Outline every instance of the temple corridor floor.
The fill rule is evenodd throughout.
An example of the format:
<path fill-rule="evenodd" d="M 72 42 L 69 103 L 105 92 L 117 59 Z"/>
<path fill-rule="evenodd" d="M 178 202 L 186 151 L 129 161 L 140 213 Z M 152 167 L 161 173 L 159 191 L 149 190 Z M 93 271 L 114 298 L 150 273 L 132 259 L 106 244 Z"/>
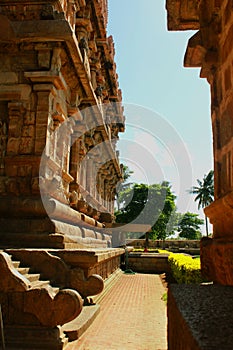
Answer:
<path fill-rule="evenodd" d="M 139 274 L 131 275 L 123 274 L 112 287 L 100 302 L 100 313 L 85 333 L 76 341 L 69 344 L 66 350 L 167 350 L 167 327 L 166 304 L 161 298 L 165 291 L 160 279 L 159 275 L 151 274 Z"/>

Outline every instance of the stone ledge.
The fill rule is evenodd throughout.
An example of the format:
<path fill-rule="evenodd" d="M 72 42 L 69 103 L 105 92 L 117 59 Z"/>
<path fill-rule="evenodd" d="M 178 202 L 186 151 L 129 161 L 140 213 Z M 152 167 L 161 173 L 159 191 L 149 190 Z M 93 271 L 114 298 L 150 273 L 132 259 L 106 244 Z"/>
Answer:
<path fill-rule="evenodd" d="M 78 339 L 84 333 L 94 320 L 99 313 L 100 309 L 99 305 L 91 305 L 89 306 L 85 306 L 82 311 L 82 312 L 77 318 L 70 322 L 62 326 L 62 331 L 66 334 L 69 339 L 69 341 L 73 341 Z"/>
<path fill-rule="evenodd" d="M 86 249 L 54 250 L 50 250 L 51 253 L 58 256 L 63 259 L 68 264 L 74 267 L 75 266 L 84 267 L 89 266 L 87 267 L 93 266 L 101 262 L 114 257 L 117 257 L 125 253 L 124 249 L 120 248 L 105 248 L 107 249 L 99 248 L 90 249 L 92 248 L 84 250 Z"/>
<path fill-rule="evenodd" d="M 233 316 L 232 312 L 233 306 L 233 287 L 228 286 L 206 285 L 171 285 L 169 289 L 168 298 L 168 350 L 231 350 L 233 342 L 233 334 L 232 330 Z"/>
<path fill-rule="evenodd" d="M 61 327 L 50 328 L 46 327 L 21 326 L 18 325 L 14 325 L 10 326 L 5 326 L 4 330 L 6 335 L 6 350 L 21 350 L 25 349 L 32 350 L 63 350 L 68 343 L 68 339 L 65 335 L 61 330 Z"/>
<path fill-rule="evenodd" d="M 12 255 L 14 251 L 23 254 L 24 252 L 31 253 L 43 252 L 45 251 L 49 253 L 62 259 L 66 263 L 70 266 L 74 267 L 89 268 L 93 267 L 98 264 L 114 258 L 119 257 L 125 253 L 125 250 L 121 248 L 98 248 L 76 249 L 62 249 L 64 250 L 57 249 L 27 248 L 23 248 L 19 249 L 6 249 L 6 251 L 10 251 Z"/>

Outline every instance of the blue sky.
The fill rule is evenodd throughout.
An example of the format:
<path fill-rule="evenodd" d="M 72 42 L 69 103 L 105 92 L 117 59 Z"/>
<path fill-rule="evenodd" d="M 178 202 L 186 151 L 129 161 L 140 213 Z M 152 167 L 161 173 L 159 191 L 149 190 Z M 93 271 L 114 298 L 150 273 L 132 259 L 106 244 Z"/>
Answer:
<path fill-rule="evenodd" d="M 118 145 L 122 156 L 122 161 L 128 164 L 135 172 L 134 181 L 142 182 L 145 176 L 150 183 L 161 175 L 161 180 L 165 179 L 171 182 L 177 195 L 182 193 L 178 208 L 184 212 L 188 210 L 198 213 L 197 206 L 186 192 L 187 186 L 196 184 L 196 179 L 201 178 L 213 168 L 212 159 L 212 141 L 210 107 L 210 90 L 207 81 L 199 78 L 200 69 L 183 67 L 183 60 L 188 40 L 195 32 L 167 32 L 165 0 L 109 0 L 109 14 L 108 35 L 113 35 L 116 52 L 115 58 L 119 77 L 119 83 L 123 93 L 123 101 L 125 105 L 131 104 L 143 106 L 144 111 L 142 116 L 140 106 L 139 111 L 140 117 L 137 118 L 137 112 L 131 110 L 126 107 L 126 132 L 120 135 L 121 140 Z M 136 161 L 133 154 L 140 152 L 133 145 L 137 144 L 146 149 L 147 153 L 154 156 L 157 168 L 151 165 L 148 170 L 144 172 L 144 164 L 145 158 L 142 154 Z M 185 180 L 185 174 L 181 174 L 181 170 L 191 166 L 193 175 L 191 179 Z M 190 165 L 186 155 L 186 150 L 190 158 Z M 137 168 L 133 168 L 132 163 L 137 163 Z M 151 173 L 157 173 L 154 179 Z M 166 129 L 170 130 L 167 138 Z M 162 123 L 165 130 L 160 128 Z M 150 115 L 152 110 L 155 116 Z M 146 110 L 150 111 L 148 117 Z M 153 136 L 148 136 L 150 131 Z M 182 163 L 179 158 L 184 158 Z"/>

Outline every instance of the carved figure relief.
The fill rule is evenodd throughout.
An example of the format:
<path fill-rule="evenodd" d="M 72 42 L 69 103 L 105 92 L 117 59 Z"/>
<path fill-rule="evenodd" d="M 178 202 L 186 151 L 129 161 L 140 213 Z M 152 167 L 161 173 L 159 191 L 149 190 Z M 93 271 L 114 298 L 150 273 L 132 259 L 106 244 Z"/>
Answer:
<path fill-rule="evenodd" d="M 54 10 L 53 6 L 49 4 L 47 4 L 43 5 L 40 15 L 41 17 L 41 19 L 45 20 L 54 19 Z"/>
<path fill-rule="evenodd" d="M 43 68 L 48 69 L 50 64 L 50 57 L 51 53 L 49 49 L 40 49 L 42 50 L 38 50 L 38 63 L 40 68 Z"/>
<path fill-rule="evenodd" d="M 58 73 L 60 72 L 61 68 L 61 57 L 60 59 L 61 48 L 57 47 L 56 46 L 53 50 L 53 54 L 51 62 L 51 71 Z"/>

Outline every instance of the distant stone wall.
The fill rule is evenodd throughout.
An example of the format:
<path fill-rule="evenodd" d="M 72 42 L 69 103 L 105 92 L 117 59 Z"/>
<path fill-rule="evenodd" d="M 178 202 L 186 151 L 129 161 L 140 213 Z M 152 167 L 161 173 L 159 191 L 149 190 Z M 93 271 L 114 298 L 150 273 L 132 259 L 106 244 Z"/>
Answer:
<path fill-rule="evenodd" d="M 200 241 L 198 240 L 164 240 L 166 241 L 158 240 L 149 240 L 149 247 L 152 248 L 161 248 L 159 249 L 166 248 L 164 249 L 171 248 L 200 248 Z M 126 239 L 126 244 L 130 246 L 134 246 L 136 248 L 144 247 L 145 245 L 145 240 L 143 239 L 132 240 L 128 239 L 127 241 Z"/>
<path fill-rule="evenodd" d="M 130 253 L 128 257 L 128 264 L 127 268 L 131 269 L 136 272 L 151 273 L 161 273 L 170 272 L 170 267 L 168 261 L 168 255 L 164 254 L 163 255 L 150 253 L 146 253 L 142 254 L 138 253 Z"/>

